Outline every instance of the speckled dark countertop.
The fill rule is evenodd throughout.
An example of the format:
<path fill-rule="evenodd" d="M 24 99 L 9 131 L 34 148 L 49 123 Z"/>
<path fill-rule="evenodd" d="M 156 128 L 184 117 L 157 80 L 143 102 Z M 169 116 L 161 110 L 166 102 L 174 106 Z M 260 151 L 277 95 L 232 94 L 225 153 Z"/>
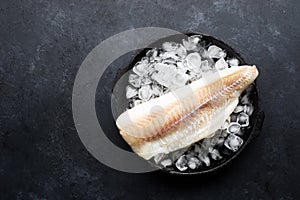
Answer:
<path fill-rule="evenodd" d="M 0 2 L 0 44 L 1 48 L 0 71 L 0 199 L 160 199 L 300 199 L 300 174 L 299 170 L 300 154 L 300 98 L 299 87 L 300 73 L 300 1 L 277 0 L 271 1 L 254 0 L 250 1 L 225 0 L 209 1 L 127 1 L 100 1 L 92 0 L 80 1 L 9 0 Z M 258 85 L 263 100 L 262 107 L 266 115 L 265 122 L 261 134 L 231 165 L 220 171 L 206 176 L 180 178 L 156 172 L 144 174 L 129 174 L 116 171 L 101 164 L 88 153 L 78 137 L 72 117 L 71 102 L 72 86 L 79 66 L 90 51 L 103 40 L 122 31 L 145 26 L 153 26 L 169 28 L 179 31 L 197 31 L 213 35 L 231 45 L 250 63 L 256 64 L 260 70 Z"/>

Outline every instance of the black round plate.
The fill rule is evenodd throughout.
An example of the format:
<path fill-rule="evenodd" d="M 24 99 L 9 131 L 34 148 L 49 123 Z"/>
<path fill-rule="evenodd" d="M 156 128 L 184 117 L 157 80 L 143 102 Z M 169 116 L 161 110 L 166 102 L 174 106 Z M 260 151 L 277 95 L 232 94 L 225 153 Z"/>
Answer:
<path fill-rule="evenodd" d="M 212 161 L 210 167 L 202 166 L 194 170 L 189 169 L 184 172 L 179 171 L 176 167 L 167 167 L 165 168 L 160 165 L 156 164 L 153 160 L 149 160 L 149 163 L 153 166 L 158 168 L 161 170 L 172 174 L 183 175 L 201 174 L 211 172 L 216 170 L 222 167 L 232 161 L 250 142 L 254 138 L 259 135 L 262 125 L 264 118 L 264 114 L 261 110 L 260 107 L 258 91 L 255 82 L 249 86 L 247 91 L 253 106 L 254 106 L 254 110 L 250 118 L 250 125 L 246 130 L 242 138 L 244 142 L 238 151 L 234 152 L 229 152 L 225 156 L 223 153 L 223 158 L 220 160 Z M 122 66 L 118 69 L 114 83 L 115 83 L 127 72 L 133 68 L 135 64 L 139 61 L 145 56 L 147 51 L 155 47 L 160 48 L 163 42 L 169 41 L 180 42 L 185 39 L 189 36 L 196 35 L 201 35 L 202 37 L 201 41 L 204 46 L 216 45 L 225 50 L 227 55 L 226 58 L 237 58 L 242 66 L 247 64 L 244 60 L 233 48 L 221 41 L 211 36 L 203 34 L 197 33 L 188 33 L 186 34 L 179 34 L 170 36 L 159 40 L 151 44 L 140 51 L 135 55 L 131 61 L 126 67 Z M 124 95 L 122 100 L 123 104 L 117 105 L 122 111 L 128 106 L 127 101 Z M 122 86 L 125 92 L 125 85 Z"/>

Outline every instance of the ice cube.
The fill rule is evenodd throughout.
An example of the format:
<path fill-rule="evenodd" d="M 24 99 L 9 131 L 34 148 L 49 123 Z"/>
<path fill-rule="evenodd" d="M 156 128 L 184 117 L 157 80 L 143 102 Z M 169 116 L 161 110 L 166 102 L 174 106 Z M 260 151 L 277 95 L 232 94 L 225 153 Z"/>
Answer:
<path fill-rule="evenodd" d="M 239 113 L 243 111 L 244 109 L 244 107 L 240 105 L 238 105 L 233 112 L 235 113 Z"/>
<path fill-rule="evenodd" d="M 149 58 L 148 57 L 144 57 L 140 59 L 142 60 L 138 63 L 146 64 L 149 64 Z M 136 64 L 137 64 L 137 63 L 136 62 Z"/>
<path fill-rule="evenodd" d="M 182 41 L 183 45 L 186 49 L 187 50 L 189 51 L 194 50 L 197 48 L 197 45 L 194 43 L 190 41 L 188 41 L 184 39 Z"/>
<path fill-rule="evenodd" d="M 177 73 L 173 78 L 172 81 L 172 83 L 178 87 L 180 87 L 184 86 L 189 78 L 190 77 L 186 74 Z"/>
<path fill-rule="evenodd" d="M 140 77 L 140 84 L 143 85 L 148 85 L 152 83 L 152 79 L 151 81 L 150 77 L 146 76 L 142 76 L 144 77 Z"/>
<path fill-rule="evenodd" d="M 191 43 L 195 44 L 199 43 L 202 37 L 201 35 L 195 35 L 188 37 L 188 41 Z"/>
<path fill-rule="evenodd" d="M 199 160 L 200 159 L 198 159 L 195 157 L 190 157 L 188 160 L 188 167 L 191 169 L 195 169 L 201 164 Z"/>
<path fill-rule="evenodd" d="M 168 88 L 172 87 L 172 81 L 173 77 L 175 77 L 177 73 L 176 70 L 176 68 L 177 67 L 164 64 L 159 63 L 155 65 L 155 67 L 156 73 L 153 73 L 151 77 L 161 85 L 162 85 Z"/>
<path fill-rule="evenodd" d="M 245 95 L 241 98 L 240 103 L 246 105 L 244 104 L 249 104 L 250 102 L 250 98 L 248 94 Z"/>
<path fill-rule="evenodd" d="M 219 138 L 217 136 L 213 136 L 211 139 L 211 146 L 215 146 L 218 142 Z"/>
<path fill-rule="evenodd" d="M 138 91 L 134 88 L 130 86 L 127 86 L 126 89 L 126 98 L 128 99 L 133 97 L 137 95 L 138 93 Z"/>
<path fill-rule="evenodd" d="M 133 73 L 134 71 L 137 75 L 142 76 L 147 72 L 147 68 L 148 64 L 142 62 L 138 62 L 138 64 L 137 62 L 133 68 Z"/>
<path fill-rule="evenodd" d="M 218 70 L 222 70 L 228 67 L 228 65 L 226 61 L 225 61 L 223 57 L 219 59 L 215 64 L 215 68 Z"/>
<path fill-rule="evenodd" d="M 227 129 L 227 132 L 232 134 L 236 134 L 240 131 L 241 125 L 239 123 L 235 122 L 231 122 Z"/>
<path fill-rule="evenodd" d="M 207 53 L 208 57 L 213 58 L 222 58 L 226 57 L 226 53 L 219 47 L 215 45 L 210 45 L 212 46 L 209 46 Z"/>
<path fill-rule="evenodd" d="M 175 165 L 177 168 L 178 169 L 181 171 L 186 171 L 184 170 L 188 169 L 187 162 L 188 162 L 186 157 L 187 156 L 183 155 L 182 156 L 181 155 L 177 161 L 176 161 Z"/>
<path fill-rule="evenodd" d="M 177 72 L 181 74 L 186 74 L 187 70 L 188 70 L 186 66 L 185 68 L 185 66 L 182 62 L 178 62 L 177 65 Z"/>
<path fill-rule="evenodd" d="M 244 106 L 244 112 L 250 116 L 251 116 L 254 110 L 254 106 L 252 104 L 248 104 Z"/>
<path fill-rule="evenodd" d="M 207 149 L 208 149 L 213 146 L 217 144 L 218 138 L 216 137 L 212 137 L 210 138 L 205 138 L 202 143 L 202 147 L 203 146 Z"/>
<path fill-rule="evenodd" d="M 206 49 L 203 49 L 202 53 L 201 51 L 201 57 L 207 59 L 207 58 L 211 59 L 209 56 L 209 54 L 207 50 Z"/>
<path fill-rule="evenodd" d="M 207 149 L 211 146 L 211 139 L 210 138 L 207 138 L 203 139 L 201 146 L 202 148 Z"/>
<path fill-rule="evenodd" d="M 204 162 L 206 166 L 210 166 L 210 160 L 208 156 L 206 155 L 208 154 L 199 154 L 198 158 L 203 162 Z"/>
<path fill-rule="evenodd" d="M 202 151 L 200 145 L 197 143 L 195 143 L 194 146 L 194 151 L 199 154 L 203 152 Z"/>
<path fill-rule="evenodd" d="M 249 116 L 245 113 L 240 113 L 237 118 L 237 122 L 242 126 L 240 127 L 245 127 L 249 125 Z"/>
<path fill-rule="evenodd" d="M 189 69 L 200 68 L 201 64 L 202 64 L 201 61 L 201 55 L 200 57 L 199 53 L 195 52 L 193 53 L 191 53 L 187 55 L 186 59 L 186 63 Z"/>
<path fill-rule="evenodd" d="M 150 86 L 149 85 L 146 85 L 142 86 L 139 90 L 138 95 L 140 99 L 144 101 L 148 101 L 152 95 L 153 94 Z"/>
<path fill-rule="evenodd" d="M 167 87 L 171 86 L 170 85 L 170 81 L 171 77 L 170 74 L 166 74 L 163 72 L 155 72 L 157 73 L 153 73 L 151 77 L 151 78 L 157 82 L 161 85 Z"/>
<path fill-rule="evenodd" d="M 164 158 L 165 154 L 164 153 L 161 153 L 157 154 L 154 158 L 155 163 L 157 164 Z"/>
<path fill-rule="evenodd" d="M 233 113 L 230 115 L 230 121 L 232 122 L 236 122 L 237 120 L 237 114 Z"/>
<path fill-rule="evenodd" d="M 212 69 L 212 66 L 213 62 L 207 60 L 203 60 L 205 61 L 202 61 L 201 68 L 203 72 L 206 72 Z"/>
<path fill-rule="evenodd" d="M 175 50 L 175 53 L 182 58 L 186 57 L 187 53 L 187 52 L 184 46 L 180 44 L 179 48 Z"/>
<path fill-rule="evenodd" d="M 185 60 L 185 63 L 188 68 L 195 73 L 199 73 L 201 72 L 201 68 L 200 68 L 202 63 L 201 62 L 201 57 L 198 52 L 197 54 L 196 52 L 194 53 L 192 53 L 188 54 Z"/>
<path fill-rule="evenodd" d="M 140 86 L 140 79 L 138 75 L 134 74 L 130 74 L 129 77 L 129 83 L 133 86 L 137 88 L 141 87 Z"/>
<path fill-rule="evenodd" d="M 239 64 L 239 60 L 235 58 L 234 58 L 227 60 L 227 63 L 231 66 L 238 66 Z"/>
<path fill-rule="evenodd" d="M 148 51 L 147 50 L 146 56 L 149 58 L 153 58 L 153 59 L 157 57 L 158 55 L 158 50 L 155 48 L 152 49 Z"/>
<path fill-rule="evenodd" d="M 162 161 L 161 162 L 160 164 L 164 167 L 171 166 L 172 164 L 172 163 L 171 159 L 167 159 Z"/>
<path fill-rule="evenodd" d="M 226 140 L 223 138 L 227 136 L 227 133 L 228 132 L 224 131 L 226 134 L 224 137 L 219 137 L 218 140 L 217 146 L 218 144 L 218 146 L 223 145 L 224 141 Z M 222 131 L 222 133 L 223 133 L 223 132 Z"/>
<path fill-rule="evenodd" d="M 174 51 L 179 48 L 179 44 L 174 42 L 165 42 L 162 44 L 162 48 L 166 51 Z"/>
<path fill-rule="evenodd" d="M 230 134 L 225 141 L 224 144 L 227 148 L 235 152 L 236 151 L 240 148 L 243 143 L 243 141 L 240 137 L 236 135 Z"/>
<path fill-rule="evenodd" d="M 221 159 L 222 157 L 217 149 L 210 148 L 209 150 L 210 156 L 211 154 L 212 159 L 217 160 Z"/>
<path fill-rule="evenodd" d="M 151 84 L 151 87 L 153 94 L 157 96 L 161 96 L 163 93 L 163 89 L 159 86 L 157 84 L 153 84 L 152 86 Z"/>

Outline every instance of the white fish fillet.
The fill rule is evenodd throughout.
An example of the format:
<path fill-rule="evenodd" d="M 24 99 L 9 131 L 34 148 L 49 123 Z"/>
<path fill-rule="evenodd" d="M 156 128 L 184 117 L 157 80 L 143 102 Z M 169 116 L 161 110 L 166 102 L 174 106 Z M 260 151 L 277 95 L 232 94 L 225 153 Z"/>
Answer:
<path fill-rule="evenodd" d="M 239 66 L 212 73 L 188 85 L 139 105 L 121 114 L 116 121 L 116 123 L 121 135 L 137 154 L 145 159 L 149 159 L 154 156 L 160 153 L 168 153 L 188 146 L 204 138 L 209 137 L 218 129 L 223 125 L 225 121 L 234 110 L 238 102 L 238 98 L 243 90 L 254 81 L 258 74 L 256 66 Z"/>

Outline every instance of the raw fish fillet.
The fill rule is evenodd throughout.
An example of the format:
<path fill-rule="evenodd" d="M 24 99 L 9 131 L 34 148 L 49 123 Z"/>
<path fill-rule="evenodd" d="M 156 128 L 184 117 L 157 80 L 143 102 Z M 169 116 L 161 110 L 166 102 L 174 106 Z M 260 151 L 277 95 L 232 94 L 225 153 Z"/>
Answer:
<path fill-rule="evenodd" d="M 115 122 L 119 130 L 121 135 L 137 154 L 147 160 L 160 153 L 166 154 L 173 151 L 186 147 L 202 139 L 212 136 L 224 123 L 238 104 L 238 98 L 244 89 L 252 83 L 258 75 L 257 66 L 239 66 L 226 69 L 205 75 L 200 79 L 171 92 L 154 99 L 152 99 L 122 113 Z"/>

